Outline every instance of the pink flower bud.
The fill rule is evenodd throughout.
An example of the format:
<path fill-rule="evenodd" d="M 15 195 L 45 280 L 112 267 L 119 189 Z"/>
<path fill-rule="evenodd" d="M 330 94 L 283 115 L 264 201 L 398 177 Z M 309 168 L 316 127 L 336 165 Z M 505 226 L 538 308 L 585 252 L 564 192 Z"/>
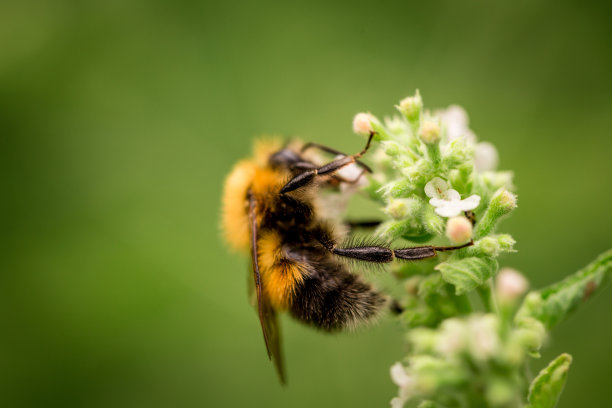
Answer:
<path fill-rule="evenodd" d="M 453 217 L 448 220 L 446 228 L 446 236 L 455 244 L 460 244 L 468 242 L 472 237 L 473 230 L 472 228 L 472 224 L 466 217 L 462 216 L 456 216 L 458 217 Z"/>
<path fill-rule="evenodd" d="M 524 294 L 528 288 L 528 282 L 522 274 L 511 268 L 502 268 L 497 277 L 497 292 L 500 300 L 507 300 L 512 301 L 518 298 Z"/>
<path fill-rule="evenodd" d="M 353 131 L 357 134 L 363 135 L 367 136 L 374 131 L 371 124 L 371 120 L 373 120 L 373 116 L 368 113 L 358 113 L 353 120 Z"/>

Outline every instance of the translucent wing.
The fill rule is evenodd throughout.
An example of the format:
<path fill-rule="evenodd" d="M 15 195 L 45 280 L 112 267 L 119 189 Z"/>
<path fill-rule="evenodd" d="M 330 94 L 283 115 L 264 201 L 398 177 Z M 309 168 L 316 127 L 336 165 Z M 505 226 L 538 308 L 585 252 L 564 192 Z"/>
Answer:
<path fill-rule="evenodd" d="M 256 201 L 250 192 L 249 195 L 249 215 L 251 234 L 251 251 L 253 271 L 254 287 L 257 299 L 257 305 L 258 313 L 267 350 L 268 356 L 274 362 L 277 373 L 282 384 L 286 383 L 284 364 L 280 343 L 281 345 L 280 329 L 276 312 L 264 295 L 262 291 L 262 287 L 258 261 L 256 210 Z"/>

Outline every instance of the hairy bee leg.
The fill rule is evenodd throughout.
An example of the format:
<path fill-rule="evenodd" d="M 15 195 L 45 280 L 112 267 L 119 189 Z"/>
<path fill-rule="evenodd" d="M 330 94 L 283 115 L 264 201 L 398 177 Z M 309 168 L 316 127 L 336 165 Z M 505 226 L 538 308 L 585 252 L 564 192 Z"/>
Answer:
<path fill-rule="evenodd" d="M 377 263 L 389 263 L 396 259 L 405 260 L 417 260 L 430 258 L 436 256 L 438 252 L 450 251 L 464 248 L 473 245 L 473 241 L 457 246 L 422 246 L 393 249 L 381 246 L 369 246 L 342 248 L 337 247 L 335 243 L 324 240 L 320 240 L 321 244 L 325 247 L 332 253 L 336 255 L 368 262 Z"/>
<path fill-rule="evenodd" d="M 374 133 L 371 133 L 364 149 L 355 155 L 345 156 L 326 164 L 316 169 L 307 170 L 299 174 L 289 181 L 285 185 L 280 191 L 281 195 L 287 193 L 308 185 L 313 181 L 316 176 L 323 176 L 332 174 L 343 167 L 356 162 L 361 157 L 366 153 L 370 146 Z"/>
<path fill-rule="evenodd" d="M 349 156 L 342 152 L 332 148 L 313 142 L 309 142 L 304 145 L 299 152 L 303 153 L 310 148 L 316 148 L 331 154 L 341 155 L 344 156 Z M 370 173 L 373 173 L 372 169 L 367 165 L 359 160 L 356 160 L 355 163 L 361 167 L 366 171 Z"/>

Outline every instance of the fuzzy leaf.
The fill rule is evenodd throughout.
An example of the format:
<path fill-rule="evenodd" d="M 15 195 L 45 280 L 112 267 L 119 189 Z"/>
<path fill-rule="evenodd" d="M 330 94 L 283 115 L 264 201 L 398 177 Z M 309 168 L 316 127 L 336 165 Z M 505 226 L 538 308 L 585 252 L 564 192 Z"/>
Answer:
<path fill-rule="evenodd" d="M 530 387 L 528 397 L 528 408 L 553 408 L 555 407 L 565 384 L 572 359 L 570 355 L 564 353 L 551 362 L 548 366 L 541 370 L 537 377 L 533 381 Z"/>
<path fill-rule="evenodd" d="M 448 261 L 437 265 L 435 269 L 441 272 L 442 278 L 446 281 L 454 285 L 456 294 L 460 295 L 473 289 L 485 283 L 496 271 L 498 267 L 498 262 L 492 258 L 469 257 L 454 261 Z"/>
<path fill-rule="evenodd" d="M 538 319 L 549 329 L 553 327 L 564 319 L 577 308 L 579 304 L 585 301 L 606 284 L 612 273 L 612 249 L 600 255 L 596 260 L 581 270 L 561 281 L 539 291 L 532 292 L 527 296 L 517 314 L 517 318 L 526 317 L 532 317 Z"/>

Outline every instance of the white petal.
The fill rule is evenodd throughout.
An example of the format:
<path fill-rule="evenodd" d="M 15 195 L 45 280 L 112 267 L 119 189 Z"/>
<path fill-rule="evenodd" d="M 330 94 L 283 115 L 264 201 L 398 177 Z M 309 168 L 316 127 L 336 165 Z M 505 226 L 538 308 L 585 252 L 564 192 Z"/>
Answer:
<path fill-rule="evenodd" d="M 398 362 L 391 366 L 390 373 L 391 377 L 394 383 L 403 388 L 407 386 L 411 383 L 411 379 L 406 372 L 402 364 Z"/>
<path fill-rule="evenodd" d="M 446 191 L 445 196 L 446 200 L 451 201 L 460 201 L 461 199 L 460 195 L 457 191 L 453 189 L 450 189 Z"/>
<path fill-rule="evenodd" d="M 348 165 L 343 167 L 336 172 L 336 174 L 343 178 L 347 180 L 356 180 L 360 175 L 362 171 L 359 166 L 354 163 Z M 345 156 L 339 155 L 334 158 L 337 159 L 344 157 Z"/>
<path fill-rule="evenodd" d="M 447 202 L 447 204 L 436 208 L 435 211 L 437 214 L 443 217 L 453 217 L 458 215 L 463 211 L 460 207 L 460 201 L 457 201 L 453 202 Z"/>
<path fill-rule="evenodd" d="M 405 400 L 398 397 L 394 397 L 390 402 L 391 408 L 403 408 L 404 405 L 406 401 Z"/>
<path fill-rule="evenodd" d="M 450 105 L 442 114 L 442 119 L 446 126 L 446 132 L 448 140 L 450 141 L 465 135 L 468 130 L 468 118 L 467 114 L 463 108 L 457 105 Z"/>
<path fill-rule="evenodd" d="M 495 170 L 497 167 L 499 159 L 498 153 L 494 145 L 488 142 L 481 142 L 476 145 L 474 155 L 474 164 L 477 171 L 482 172 L 486 171 Z"/>
<path fill-rule="evenodd" d="M 429 202 L 432 206 L 437 207 L 444 206 L 448 204 L 448 201 L 443 199 L 433 198 L 431 198 Z"/>
<path fill-rule="evenodd" d="M 480 197 L 477 195 L 473 195 L 469 197 L 468 197 L 460 202 L 461 203 L 460 207 L 462 211 L 467 211 L 472 210 L 478 207 L 480 203 Z"/>
<path fill-rule="evenodd" d="M 425 192 L 428 197 L 435 198 L 444 198 L 443 196 L 445 191 L 448 190 L 448 185 L 446 181 L 438 177 L 435 177 L 425 185 Z"/>

